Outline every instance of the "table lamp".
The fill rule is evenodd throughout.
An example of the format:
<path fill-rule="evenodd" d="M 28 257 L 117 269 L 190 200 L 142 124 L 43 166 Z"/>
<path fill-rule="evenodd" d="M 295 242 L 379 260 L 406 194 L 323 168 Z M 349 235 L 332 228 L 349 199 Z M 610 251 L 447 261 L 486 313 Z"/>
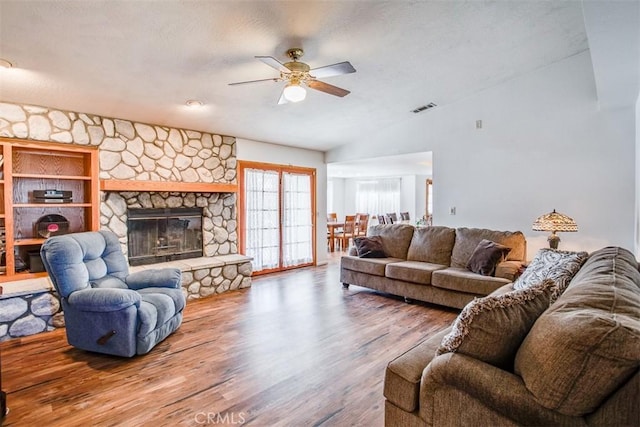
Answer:
<path fill-rule="evenodd" d="M 578 228 L 576 222 L 571 218 L 566 215 L 559 213 L 554 209 L 552 213 L 545 214 L 537 218 L 533 224 L 532 229 L 535 231 L 551 231 L 551 235 L 548 237 L 549 247 L 556 250 L 561 239 L 556 234 L 556 232 L 577 232 Z"/>

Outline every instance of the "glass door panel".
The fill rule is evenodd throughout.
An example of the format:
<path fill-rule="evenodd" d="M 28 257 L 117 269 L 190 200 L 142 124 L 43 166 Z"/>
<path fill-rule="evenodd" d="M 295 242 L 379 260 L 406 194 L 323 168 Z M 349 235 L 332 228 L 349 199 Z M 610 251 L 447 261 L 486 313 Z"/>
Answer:
<path fill-rule="evenodd" d="M 278 268 L 280 255 L 280 240 L 279 219 L 280 215 L 279 202 L 279 176 L 278 172 L 253 169 L 245 169 L 245 216 L 246 220 L 245 237 L 245 254 L 253 258 L 252 264 L 254 272 Z"/>
<path fill-rule="evenodd" d="M 312 219 L 313 215 L 311 203 L 312 196 L 311 189 L 311 176 L 307 174 L 300 174 L 283 172 L 283 219 L 282 226 L 283 266 L 287 267 L 313 263 L 312 237 L 313 227 Z"/>

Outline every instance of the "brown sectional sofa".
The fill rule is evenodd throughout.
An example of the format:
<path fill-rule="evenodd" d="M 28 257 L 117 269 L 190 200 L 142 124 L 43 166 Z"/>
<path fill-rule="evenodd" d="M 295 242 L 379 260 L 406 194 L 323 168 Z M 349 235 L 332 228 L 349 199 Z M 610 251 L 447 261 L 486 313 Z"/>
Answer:
<path fill-rule="evenodd" d="M 473 228 L 452 228 L 440 226 L 417 228 L 407 224 L 374 225 L 368 229 L 368 236 L 380 236 L 383 248 L 387 258 L 359 258 L 353 248 L 351 252 L 341 258 L 340 279 L 344 286 L 357 285 L 404 297 L 408 300 L 413 299 L 456 308 L 462 308 L 474 298 L 487 295 L 499 288 L 513 281 L 526 259 L 526 241 L 522 232 L 497 231 Z M 485 276 L 469 271 L 466 266 L 479 242 L 484 239 L 490 240 L 512 248 L 505 260 L 497 265 L 495 276 Z"/>
<path fill-rule="evenodd" d="M 514 426 L 518 425 L 609 426 L 640 426 L 640 274 L 637 261 L 631 252 L 621 248 L 608 247 L 592 253 L 555 302 L 546 301 L 533 319 L 532 325 L 517 342 L 496 343 L 518 324 L 513 316 L 491 318 L 494 335 L 483 335 L 487 330 L 477 329 L 480 348 L 513 347 L 509 352 L 511 363 L 502 367 L 480 360 L 481 356 L 458 351 L 435 354 L 451 327 L 419 344 L 390 362 L 386 370 L 384 389 L 386 426 Z M 499 298 L 515 289 L 509 284 L 492 293 Z"/>

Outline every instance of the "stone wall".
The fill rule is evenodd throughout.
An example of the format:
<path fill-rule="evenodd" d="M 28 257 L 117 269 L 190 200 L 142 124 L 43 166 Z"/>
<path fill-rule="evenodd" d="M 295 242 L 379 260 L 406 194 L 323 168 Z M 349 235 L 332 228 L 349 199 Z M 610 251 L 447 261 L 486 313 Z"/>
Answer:
<path fill-rule="evenodd" d="M 183 286 L 187 291 L 187 299 L 195 299 L 225 292 L 249 287 L 251 284 L 252 264 L 249 260 L 245 260 L 237 264 L 233 263 L 200 268 L 193 271 L 183 272 Z"/>
<path fill-rule="evenodd" d="M 179 129 L 79 113 L 50 109 L 42 107 L 0 103 L 0 136 L 5 137 L 74 144 L 100 147 L 100 179 L 122 179 L 179 182 L 236 183 L 236 171 L 235 138 L 196 131 Z"/>
<path fill-rule="evenodd" d="M 64 319 L 60 309 L 60 304 L 57 296 L 50 292 L 44 292 L 40 293 L 21 295 L 0 299 L 0 342 L 12 338 L 26 336 L 64 326 Z"/>
<path fill-rule="evenodd" d="M 124 252 L 127 253 L 126 208 L 194 207 L 203 207 L 204 256 L 209 257 L 229 257 L 238 253 L 237 216 L 237 197 L 235 193 L 180 193 L 170 192 L 172 182 L 236 184 L 237 179 L 236 143 L 234 137 L 181 129 L 41 107 L 0 102 L 0 137 L 14 138 L 99 147 L 99 179 L 110 179 L 167 182 L 167 192 L 101 192 L 100 218 L 101 228 L 113 230 L 119 237 Z M 191 268 L 183 266 L 183 293 L 190 299 L 250 286 L 251 266 L 248 258 L 237 255 L 238 259 Z M 3 304 L 11 308 L 11 319 L 0 321 L 0 337 L 20 336 L 26 330 L 35 333 L 57 326 L 54 314 L 60 309 L 55 293 L 49 292 L 40 295 L 32 294 L 0 299 L 0 311 L 4 313 Z M 42 306 L 44 299 L 51 300 L 47 309 Z"/>
<path fill-rule="evenodd" d="M 237 177 L 236 147 L 235 138 L 202 132 L 141 123 L 124 120 L 34 106 L 0 103 L 0 136 L 6 137 L 94 146 L 99 147 L 100 179 L 112 179 L 166 182 L 169 191 L 171 182 L 236 183 Z M 205 256 L 234 254 L 238 252 L 237 231 L 236 194 L 230 193 L 197 194 L 189 193 L 103 193 L 101 195 L 100 219 L 102 228 L 113 230 L 120 238 L 125 254 L 127 250 L 126 233 L 126 206 L 144 207 L 183 206 L 203 206 L 208 213 L 205 227 Z"/>

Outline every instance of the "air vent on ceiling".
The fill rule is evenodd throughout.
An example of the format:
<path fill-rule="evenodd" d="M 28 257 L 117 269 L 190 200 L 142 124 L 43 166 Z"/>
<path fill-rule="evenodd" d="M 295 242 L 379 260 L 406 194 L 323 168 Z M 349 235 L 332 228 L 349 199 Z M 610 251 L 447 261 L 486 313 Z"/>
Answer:
<path fill-rule="evenodd" d="M 429 109 L 433 108 L 437 106 L 435 103 L 431 103 L 424 105 L 412 110 L 413 113 L 417 113 L 416 114 Z"/>

